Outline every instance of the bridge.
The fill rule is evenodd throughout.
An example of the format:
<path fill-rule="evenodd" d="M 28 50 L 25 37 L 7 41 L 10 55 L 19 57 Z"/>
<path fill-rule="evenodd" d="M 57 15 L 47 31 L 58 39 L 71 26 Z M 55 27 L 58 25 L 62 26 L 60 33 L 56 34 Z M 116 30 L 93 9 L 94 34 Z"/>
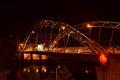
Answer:
<path fill-rule="evenodd" d="M 119 40 L 119 38 L 115 43 L 114 38 L 114 34 L 117 34 L 119 29 L 120 23 L 118 22 L 98 21 L 88 22 L 80 24 L 73 26 L 69 26 L 69 25 L 59 21 L 45 20 L 41 20 L 37 22 L 36 22 L 27 34 L 23 42 L 19 46 L 19 53 L 21 57 L 21 70 L 24 75 L 29 75 L 24 77 L 26 80 L 36 78 L 36 80 L 43 80 L 41 79 L 50 80 L 65 80 L 69 79 L 79 80 L 77 79 L 86 80 L 99 80 L 102 75 L 102 80 L 107 80 L 105 74 L 106 67 L 107 69 L 109 65 L 109 54 L 118 54 L 119 50 L 114 48 L 117 46 L 117 47 L 120 45 L 117 45 Z M 106 38 L 107 33 L 103 34 L 103 31 L 104 33 L 106 29 L 109 35 Z M 34 75 L 34 77 L 32 73 L 36 74 Z M 104 71 L 102 70 L 100 69 L 104 69 Z M 103 73 L 101 74 L 101 70 Z M 104 35 L 105 37 L 102 36 Z"/>

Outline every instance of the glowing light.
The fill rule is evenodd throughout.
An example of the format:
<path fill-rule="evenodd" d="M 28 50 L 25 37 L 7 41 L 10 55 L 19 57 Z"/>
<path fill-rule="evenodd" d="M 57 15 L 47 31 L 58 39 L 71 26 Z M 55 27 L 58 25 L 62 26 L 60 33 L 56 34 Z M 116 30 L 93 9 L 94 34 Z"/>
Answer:
<path fill-rule="evenodd" d="M 89 24 L 87 24 L 87 28 L 91 28 L 92 26 Z"/>
<path fill-rule="evenodd" d="M 20 46 L 23 46 L 23 43 L 20 43 Z"/>
<path fill-rule="evenodd" d="M 88 74 L 89 72 L 86 68 L 85 72 Z"/>
<path fill-rule="evenodd" d="M 33 54 L 33 56 L 32 54 L 33 60 L 39 60 L 40 58 L 38 57 L 41 57 L 37 54 Z"/>
<path fill-rule="evenodd" d="M 18 47 L 20 51 L 22 48 L 23 50 L 23 43 L 20 43 Z"/>
<path fill-rule="evenodd" d="M 100 61 L 103 65 L 107 63 L 108 59 L 107 58 L 103 52 L 100 52 L 99 61 L 100 59 Z"/>
<path fill-rule="evenodd" d="M 47 70 L 45 66 L 42 66 L 42 70 L 41 68 L 42 72 L 47 72 Z"/>
<path fill-rule="evenodd" d="M 27 68 L 25 68 L 24 67 L 23 72 L 27 72 Z"/>
<path fill-rule="evenodd" d="M 63 31 L 64 30 L 67 28 L 64 26 L 61 27 Z"/>
<path fill-rule="evenodd" d="M 39 44 L 38 47 L 38 51 L 43 51 L 44 46 L 42 45 L 44 44 Z"/>
<path fill-rule="evenodd" d="M 60 69 L 60 67 L 62 66 L 58 65 L 58 69 Z"/>
<path fill-rule="evenodd" d="M 30 72 L 30 69 L 28 67 L 28 72 Z"/>
<path fill-rule="evenodd" d="M 47 56 L 45 55 L 41 55 L 42 60 L 46 60 L 47 58 Z"/>
<path fill-rule="evenodd" d="M 33 35 L 35 32 L 36 31 L 32 31 Z"/>
<path fill-rule="evenodd" d="M 37 74 L 39 71 L 39 69 L 36 69 Z"/>
<path fill-rule="evenodd" d="M 33 46 L 31 45 L 29 46 L 24 50 L 28 51 L 32 51 L 33 50 Z"/>
<path fill-rule="evenodd" d="M 24 60 L 30 60 L 31 58 L 30 54 L 24 53 Z"/>

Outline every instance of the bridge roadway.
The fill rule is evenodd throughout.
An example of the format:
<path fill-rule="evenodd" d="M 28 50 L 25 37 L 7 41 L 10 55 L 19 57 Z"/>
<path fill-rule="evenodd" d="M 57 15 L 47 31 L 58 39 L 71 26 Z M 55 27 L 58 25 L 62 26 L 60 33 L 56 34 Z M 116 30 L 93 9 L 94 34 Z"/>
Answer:
<path fill-rule="evenodd" d="M 28 53 L 33 54 L 46 55 L 51 56 L 53 61 L 59 61 L 57 60 L 61 61 L 61 63 L 65 62 L 64 63 L 76 64 L 74 63 L 78 64 L 78 63 L 83 61 L 86 62 L 96 63 L 100 63 L 99 60 L 99 56 L 97 55 L 93 55 L 93 53 L 89 54 L 85 54 L 83 53 L 79 54 L 67 53 L 62 53 L 54 52 L 50 52 L 44 51 L 46 52 L 40 51 L 25 51 L 20 53 L 26 53 L 30 54 Z"/>

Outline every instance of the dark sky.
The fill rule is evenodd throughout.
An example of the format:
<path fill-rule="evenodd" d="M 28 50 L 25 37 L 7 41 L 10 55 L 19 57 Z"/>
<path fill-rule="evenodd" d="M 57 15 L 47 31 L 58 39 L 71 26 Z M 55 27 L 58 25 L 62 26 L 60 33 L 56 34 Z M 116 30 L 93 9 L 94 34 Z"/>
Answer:
<path fill-rule="evenodd" d="M 70 25 L 74 25 L 78 24 L 82 22 L 93 21 L 104 21 L 102 20 L 109 21 L 120 21 L 120 5 L 118 1 L 102 0 L 82 0 L 84 1 L 78 0 L 79 1 L 74 0 L 70 1 L 71 0 L 65 1 L 67 0 L 41 0 L 38 2 L 33 2 L 29 0 L 30 1 L 15 1 L 11 2 L 11 0 L 8 0 L 10 1 L 0 3 L 1 4 L 0 7 L 0 35 L 2 35 L 2 36 L 7 34 L 20 35 L 20 36 L 25 34 L 25 33 L 29 28 L 32 24 L 38 20 L 44 19 L 48 19 L 61 21 Z"/>

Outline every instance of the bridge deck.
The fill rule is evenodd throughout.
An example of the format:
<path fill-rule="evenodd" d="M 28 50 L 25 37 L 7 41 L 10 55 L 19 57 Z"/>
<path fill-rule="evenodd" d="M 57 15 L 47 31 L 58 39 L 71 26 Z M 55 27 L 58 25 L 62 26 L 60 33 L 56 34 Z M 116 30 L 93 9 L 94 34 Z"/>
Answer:
<path fill-rule="evenodd" d="M 49 52 L 35 51 L 26 51 L 22 52 L 19 52 L 23 54 L 25 53 L 30 54 L 34 54 L 45 55 L 49 56 L 49 57 L 51 60 L 52 61 L 59 64 L 59 63 L 62 64 L 62 63 L 67 64 L 67 63 L 70 64 L 78 64 L 82 62 L 84 62 L 95 63 L 100 64 L 99 57 L 98 55 L 88 54 L 82 54 L 84 53 L 79 54 L 67 53 L 63 53 Z"/>

